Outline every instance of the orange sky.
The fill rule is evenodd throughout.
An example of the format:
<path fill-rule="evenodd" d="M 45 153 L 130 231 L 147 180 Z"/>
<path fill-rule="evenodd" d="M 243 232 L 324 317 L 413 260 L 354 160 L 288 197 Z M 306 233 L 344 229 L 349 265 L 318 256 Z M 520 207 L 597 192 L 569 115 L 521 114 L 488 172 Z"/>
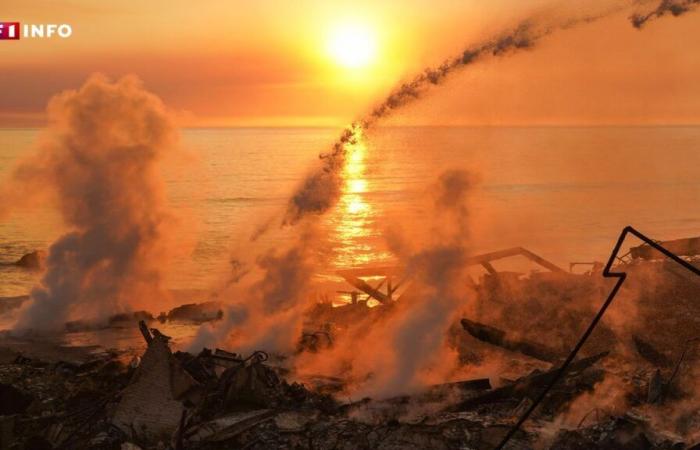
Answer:
<path fill-rule="evenodd" d="M 346 1 L 217 1 L 197 2 L 177 0 L 101 1 L 3 0 L 2 20 L 30 23 L 70 23 L 74 34 L 68 39 L 0 41 L 0 126 L 40 126 L 47 98 L 60 90 L 78 86 L 90 73 L 98 71 L 113 77 L 134 72 L 178 114 L 183 126 L 269 125 L 342 125 L 362 114 L 397 82 L 428 64 L 434 64 L 535 8 L 563 3 L 555 1 L 496 0 L 492 1 L 409 0 L 400 2 Z M 391 122 L 441 124 L 557 124 L 700 123 L 700 53 L 690 46 L 700 40 L 700 13 L 658 20 L 640 32 L 629 25 L 626 12 L 546 39 L 535 50 L 504 59 L 480 64 L 460 74 Z M 345 69 L 327 53 L 328 41 L 334 30 L 348 23 L 362 24 L 376 36 L 376 59 L 365 67 Z M 564 2 L 580 9 L 592 1 Z M 613 0 L 594 0 L 598 4 L 611 4 Z"/>

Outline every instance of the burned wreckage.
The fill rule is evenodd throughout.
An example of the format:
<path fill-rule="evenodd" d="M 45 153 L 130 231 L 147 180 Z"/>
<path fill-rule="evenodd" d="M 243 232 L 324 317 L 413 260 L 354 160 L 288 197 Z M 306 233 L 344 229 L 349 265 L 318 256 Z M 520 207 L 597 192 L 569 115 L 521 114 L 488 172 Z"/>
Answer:
<path fill-rule="evenodd" d="M 380 399 L 345 397 L 346 379 L 320 375 L 298 377 L 285 366 L 283 355 L 268 355 L 263 349 L 244 355 L 220 349 L 205 349 L 198 354 L 170 350 L 170 338 L 149 323 L 153 317 L 135 317 L 146 347 L 142 355 L 129 359 L 117 351 L 89 352 L 64 347 L 50 350 L 20 345 L 0 345 L 0 449 L 133 449 L 162 448 L 185 449 L 539 449 L 700 449 L 700 393 L 697 387 L 700 334 L 700 270 L 700 237 L 656 243 L 630 228 L 625 228 L 607 264 L 586 263 L 591 269 L 582 274 L 571 271 L 582 263 L 572 263 L 569 272 L 521 247 L 470 257 L 467 263 L 485 268 L 479 283 L 468 279 L 479 299 L 473 314 L 452 325 L 448 338 L 464 366 L 479 366 L 489 357 L 501 360 L 498 373 L 434 385 L 414 394 Z M 410 292 L 410 281 L 398 267 L 339 272 L 354 289 L 346 306 L 319 304 L 307 312 L 309 326 L 300 338 L 297 352 L 321 352 L 332 347 L 346 324 L 359 320 L 390 320 L 393 305 Z M 522 255 L 546 270 L 525 275 L 495 270 L 494 260 Z M 619 249 L 629 234 L 645 241 L 623 255 Z M 630 313 L 629 305 L 634 304 L 634 321 L 619 319 Z"/>

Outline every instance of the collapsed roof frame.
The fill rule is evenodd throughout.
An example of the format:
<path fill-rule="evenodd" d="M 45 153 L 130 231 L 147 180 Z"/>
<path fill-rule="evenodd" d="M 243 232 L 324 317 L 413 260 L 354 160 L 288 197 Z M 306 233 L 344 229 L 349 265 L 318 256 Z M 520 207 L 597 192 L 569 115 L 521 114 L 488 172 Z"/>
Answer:
<path fill-rule="evenodd" d="M 372 268 L 343 270 L 335 272 L 349 284 L 367 295 L 366 300 L 373 299 L 383 304 L 396 300 L 395 294 L 399 288 L 409 280 L 409 275 L 405 274 L 405 269 L 397 266 L 389 266 Z M 536 254 L 522 247 L 513 247 L 506 249 L 467 257 L 464 261 L 465 266 L 480 265 L 491 275 L 495 275 L 499 273 L 490 262 L 515 256 L 523 256 L 550 271 L 556 273 L 565 273 L 564 269 Z M 362 278 L 369 277 L 382 277 L 381 281 L 375 288 Z M 394 279 L 398 276 L 402 276 L 398 283 L 394 284 Z M 380 290 L 386 282 L 386 294 Z M 356 295 L 353 295 L 353 302 L 356 302 Z"/>

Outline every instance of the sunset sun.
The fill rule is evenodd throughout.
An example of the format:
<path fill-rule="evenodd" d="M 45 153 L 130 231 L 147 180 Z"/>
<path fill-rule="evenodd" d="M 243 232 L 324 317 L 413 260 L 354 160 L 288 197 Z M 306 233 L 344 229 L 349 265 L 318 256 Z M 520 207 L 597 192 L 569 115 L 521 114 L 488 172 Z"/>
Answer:
<path fill-rule="evenodd" d="M 343 67 L 355 69 L 367 67 L 375 60 L 377 49 L 376 36 L 372 29 L 362 24 L 350 23 L 339 25 L 332 29 L 327 44 L 328 53 L 331 59 L 337 64 Z"/>

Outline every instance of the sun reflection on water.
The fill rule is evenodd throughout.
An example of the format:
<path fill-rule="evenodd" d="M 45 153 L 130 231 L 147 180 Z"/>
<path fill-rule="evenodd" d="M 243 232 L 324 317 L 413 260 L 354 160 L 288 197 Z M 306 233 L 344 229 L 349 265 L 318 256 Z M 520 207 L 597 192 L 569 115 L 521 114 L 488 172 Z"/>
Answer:
<path fill-rule="evenodd" d="M 342 192 L 338 206 L 332 218 L 332 232 L 336 245 L 334 256 L 334 267 L 339 268 L 356 267 L 371 264 L 376 257 L 371 240 L 376 235 L 375 222 L 376 210 L 367 197 L 370 189 L 366 176 L 366 167 L 367 147 L 361 131 L 358 127 L 355 131 L 355 139 L 347 143 L 345 149 L 347 153 L 345 166 L 343 170 L 343 181 Z"/>

